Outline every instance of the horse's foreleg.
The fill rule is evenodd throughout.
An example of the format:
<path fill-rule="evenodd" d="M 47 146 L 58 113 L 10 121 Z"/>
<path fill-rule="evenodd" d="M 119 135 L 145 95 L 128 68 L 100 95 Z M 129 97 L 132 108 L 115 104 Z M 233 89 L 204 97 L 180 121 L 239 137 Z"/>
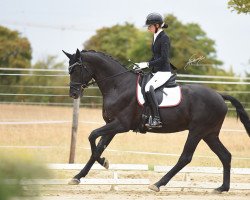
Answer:
<path fill-rule="evenodd" d="M 191 162 L 193 154 L 197 146 L 201 139 L 200 138 L 200 137 L 195 135 L 194 137 L 190 132 L 186 142 L 182 153 L 176 165 L 164 176 L 156 183 L 152 185 L 149 186 L 149 190 L 150 189 L 157 192 L 160 191 L 160 187 L 167 184 L 173 176 L 177 174 L 181 169 L 189 163 Z"/>
<path fill-rule="evenodd" d="M 69 183 L 70 184 L 79 184 L 81 178 L 86 176 L 91 168 L 97 159 L 100 163 L 104 162 L 104 160 L 100 157 L 103 152 L 108 144 L 109 144 L 115 135 L 117 133 L 124 132 L 126 131 L 119 122 L 118 120 L 115 120 L 111 122 L 100 128 L 95 130 L 90 134 L 89 139 L 91 147 L 91 152 L 92 152 L 91 156 L 89 160 L 85 166 L 80 172 L 80 173 L 75 176 Z M 99 136 L 104 137 L 99 142 L 97 146 L 96 145 L 96 140 Z"/>
<path fill-rule="evenodd" d="M 89 136 L 89 140 L 91 148 L 92 154 L 92 156 L 96 159 L 98 159 L 100 155 L 100 149 L 97 149 L 96 143 L 96 139 L 99 137 L 107 135 L 115 135 L 113 134 L 124 132 L 129 130 L 125 130 L 118 120 L 116 118 L 115 120 L 109 123 L 104 126 L 93 131 L 92 132 Z"/>
<path fill-rule="evenodd" d="M 79 184 L 81 178 L 86 176 L 95 162 L 96 160 L 100 164 L 106 168 L 108 168 L 108 161 L 104 158 L 100 158 L 101 155 L 105 149 L 111 141 L 115 135 L 116 134 L 109 134 L 111 135 L 106 135 L 102 137 L 98 143 L 97 148 L 99 153 L 99 157 L 97 158 L 95 158 L 92 154 L 89 160 L 83 169 L 75 176 L 74 177 L 69 183 L 70 184 Z"/>
<path fill-rule="evenodd" d="M 109 134 L 111 135 L 106 135 L 101 137 L 100 141 L 98 142 L 97 149 L 98 153 L 99 151 L 99 156 L 97 158 L 97 162 L 101 165 L 107 169 L 109 168 L 109 164 L 108 160 L 104 157 L 102 158 L 100 157 L 103 152 L 105 149 L 110 143 L 115 135 L 116 134 Z"/>

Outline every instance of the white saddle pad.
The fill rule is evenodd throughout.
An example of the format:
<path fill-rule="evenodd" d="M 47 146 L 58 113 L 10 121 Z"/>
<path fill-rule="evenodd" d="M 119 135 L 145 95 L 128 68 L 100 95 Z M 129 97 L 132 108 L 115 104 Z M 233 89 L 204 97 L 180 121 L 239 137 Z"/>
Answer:
<path fill-rule="evenodd" d="M 175 86 L 177 87 L 169 88 L 164 88 L 165 95 L 163 92 L 163 99 L 161 103 L 160 102 L 159 107 L 170 107 L 177 106 L 181 101 L 182 96 L 181 94 L 181 90 L 180 86 Z M 138 83 L 137 85 L 137 100 L 139 104 L 140 105 L 142 106 L 145 102 L 144 98 L 141 91 L 141 87 Z"/>

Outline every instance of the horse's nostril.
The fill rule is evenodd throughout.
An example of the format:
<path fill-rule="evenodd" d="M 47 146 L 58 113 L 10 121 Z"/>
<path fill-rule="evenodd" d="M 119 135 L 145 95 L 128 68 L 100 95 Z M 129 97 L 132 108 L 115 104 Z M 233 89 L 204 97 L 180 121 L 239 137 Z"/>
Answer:
<path fill-rule="evenodd" d="M 73 98 L 77 97 L 76 96 L 76 93 L 70 93 L 70 95 L 69 96 Z"/>
<path fill-rule="evenodd" d="M 79 98 L 78 97 L 78 94 L 77 93 L 73 93 L 73 96 L 71 96 L 75 99 Z"/>

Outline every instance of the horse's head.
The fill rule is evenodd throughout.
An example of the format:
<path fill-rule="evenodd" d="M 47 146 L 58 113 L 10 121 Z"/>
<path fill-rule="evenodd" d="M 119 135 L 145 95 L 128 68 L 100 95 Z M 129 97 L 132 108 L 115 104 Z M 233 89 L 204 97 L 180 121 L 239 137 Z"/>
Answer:
<path fill-rule="evenodd" d="M 70 54 L 64 51 L 63 51 L 65 54 L 69 59 L 69 68 L 68 68 L 70 76 L 70 85 L 69 96 L 75 99 L 79 98 L 78 97 L 83 95 L 83 89 L 87 86 L 89 82 L 92 78 L 92 74 L 90 70 L 84 64 L 82 59 L 81 52 L 77 49 L 76 53 L 74 54 Z"/>

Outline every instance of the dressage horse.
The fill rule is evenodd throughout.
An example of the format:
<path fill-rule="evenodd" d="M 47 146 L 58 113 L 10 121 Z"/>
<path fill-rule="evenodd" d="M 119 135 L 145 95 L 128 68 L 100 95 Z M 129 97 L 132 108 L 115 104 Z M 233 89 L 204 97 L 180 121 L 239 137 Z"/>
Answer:
<path fill-rule="evenodd" d="M 100 157 L 103 152 L 117 133 L 123 133 L 132 130 L 137 130 L 141 120 L 142 108 L 137 102 L 136 93 L 136 87 L 138 74 L 126 68 L 110 56 L 100 52 L 92 51 L 80 51 L 77 49 L 76 53 L 70 54 L 63 51 L 69 59 L 70 88 L 69 95 L 75 99 L 82 95 L 84 88 L 94 83 L 98 85 L 103 97 L 103 110 L 102 114 L 106 124 L 102 127 L 92 131 L 88 138 L 90 143 L 92 155 L 85 166 L 68 184 L 79 184 L 81 178 L 86 176 L 94 163 L 96 161 L 106 168 L 109 166 L 107 159 Z M 152 129 L 149 132 L 160 133 L 172 133 L 187 130 L 189 131 L 187 139 L 182 153 L 176 165 L 164 176 L 159 181 L 154 184 L 149 186 L 149 190 L 160 191 L 160 187 L 166 185 L 174 175 L 175 175 L 185 166 L 190 163 L 195 150 L 202 139 L 219 158 L 223 166 L 223 184 L 214 191 L 221 192 L 228 191 L 230 187 L 231 154 L 222 143 L 219 138 L 219 134 L 228 109 L 225 100 L 229 100 L 236 109 L 236 112 L 250 137 L 250 123 L 249 118 L 241 103 L 232 96 L 221 94 L 205 86 L 195 84 L 181 85 L 182 100 L 178 106 L 167 108 L 160 108 L 160 113 L 162 121 L 162 128 Z M 96 138 L 101 137 L 97 145 Z M 93 78 L 94 82 L 90 82 Z"/>

